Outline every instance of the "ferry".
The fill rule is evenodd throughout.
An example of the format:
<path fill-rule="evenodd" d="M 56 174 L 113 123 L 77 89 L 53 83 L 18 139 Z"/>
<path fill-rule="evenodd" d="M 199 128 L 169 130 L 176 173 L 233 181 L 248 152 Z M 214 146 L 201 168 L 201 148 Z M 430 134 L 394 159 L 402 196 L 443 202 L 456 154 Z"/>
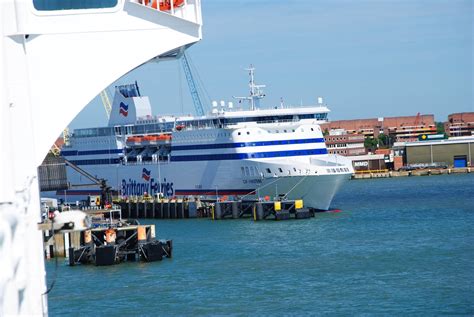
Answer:
<path fill-rule="evenodd" d="M 249 104 L 249 109 L 223 102 L 213 102 L 211 113 L 201 116 L 153 116 L 149 97 L 141 95 L 138 83 L 116 86 L 108 126 L 93 128 L 75 129 L 69 138 L 69 142 L 62 148 L 61 155 L 71 162 L 97 177 L 106 179 L 109 185 L 123 198 L 146 195 L 166 197 L 197 197 L 236 199 L 260 199 L 270 197 L 274 199 L 303 199 L 305 207 L 328 211 L 334 196 L 342 184 L 349 179 L 354 172 L 350 161 L 341 156 L 328 154 L 320 124 L 327 121 L 329 109 L 321 103 L 315 106 L 287 107 L 282 105 L 268 109 L 260 108 L 260 100 L 264 98 L 263 85 L 256 85 L 254 79 L 254 68 L 250 68 L 250 97 L 236 97 L 239 101 L 238 105 Z M 80 189 L 55 192 L 60 197 L 97 195 L 97 188 Z M 71 184 L 87 184 L 88 180 L 73 170 L 68 168 L 68 179 Z"/>

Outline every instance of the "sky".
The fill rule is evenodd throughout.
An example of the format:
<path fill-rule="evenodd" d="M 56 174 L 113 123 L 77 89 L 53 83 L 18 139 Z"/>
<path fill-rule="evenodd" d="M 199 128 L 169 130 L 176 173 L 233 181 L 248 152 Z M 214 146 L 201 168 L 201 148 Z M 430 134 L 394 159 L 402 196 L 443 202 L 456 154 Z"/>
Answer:
<path fill-rule="evenodd" d="M 337 120 L 427 114 L 433 114 L 436 121 L 446 121 L 449 113 L 474 111 L 473 79 L 474 67 L 474 0 L 401 0 L 397 1 L 371 0 L 354 1 L 348 0 L 202 0 L 203 28 L 203 39 L 188 49 L 197 81 L 204 87 L 202 95 L 204 100 L 233 101 L 232 96 L 248 96 L 248 74 L 245 70 L 251 63 L 256 69 L 256 83 L 267 85 L 262 106 L 279 106 L 281 98 L 285 105 L 314 105 L 320 95 L 331 110 L 329 120 Z M 138 81 L 142 95 L 150 96 L 153 114 L 194 114 L 194 109 L 181 64 L 177 61 L 146 64 L 117 80 L 109 87 Z M 98 96 L 68 125 L 72 129 L 107 125 L 107 117 Z"/>

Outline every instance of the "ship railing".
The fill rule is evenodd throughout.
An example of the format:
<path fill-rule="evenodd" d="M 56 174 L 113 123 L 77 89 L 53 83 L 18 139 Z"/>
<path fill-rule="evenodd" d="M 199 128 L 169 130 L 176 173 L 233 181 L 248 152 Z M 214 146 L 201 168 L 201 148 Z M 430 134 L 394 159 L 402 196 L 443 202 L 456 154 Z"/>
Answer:
<path fill-rule="evenodd" d="M 301 120 L 299 119 L 283 119 L 281 120 L 273 120 L 261 121 L 257 121 L 257 124 L 263 124 L 280 123 L 295 123 Z"/>
<path fill-rule="evenodd" d="M 139 160 L 136 158 L 126 158 L 128 159 L 122 161 L 122 165 L 134 165 L 132 166 L 139 165 L 153 165 L 166 164 L 170 163 L 171 158 L 169 156 L 166 158 L 155 159 L 146 157 Z"/>
<path fill-rule="evenodd" d="M 196 23 L 200 23 L 201 18 L 200 16 L 201 0 L 130 0 L 130 1 L 158 11 L 192 21 Z"/>
<path fill-rule="evenodd" d="M 224 127 L 224 124 L 217 124 L 207 123 L 205 124 L 183 124 L 185 130 L 196 130 L 211 129 L 215 129 Z"/>

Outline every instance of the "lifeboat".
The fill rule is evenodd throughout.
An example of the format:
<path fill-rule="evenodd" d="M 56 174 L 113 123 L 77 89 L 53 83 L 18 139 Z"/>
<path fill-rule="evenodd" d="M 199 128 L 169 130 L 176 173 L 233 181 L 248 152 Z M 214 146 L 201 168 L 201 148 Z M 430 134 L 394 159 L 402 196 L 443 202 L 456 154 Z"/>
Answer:
<path fill-rule="evenodd" d="M 153 135 L 146 135 L 148 136 L 144 136 L 143 139 L 145 141 L 155 141 L 159 140 L 156 138 L 159 136 Z"/>
<path fill-rule="evenodd" d="M 171 135 L 167 134 L 161 134 L 163 135 L 159 135 L 158 138 L 158 139 L 163 141 L 167 141 L 171 140 Z"/>
<path fill-rule="evenodd" d="M 132 143 L 138 143 L 143 141 L 144 137 L 142 136 L 130 136 L 132 137 L 128 137 L 126 141 Z"/>
<path fill-rule="evenodd" d="M 185 126 L 186 125 L 177 125 L 176 128 L 177 132 L 178 131 L 184 130 Z"/>
<path fill-rule="evenodd" d="M 154 142 L 161 141 L 167 141 L 171 140 L 171 135 L 166 134 L 163 134 L 159 135 L 148 135 L 141 138 L 142 141 Z"/>

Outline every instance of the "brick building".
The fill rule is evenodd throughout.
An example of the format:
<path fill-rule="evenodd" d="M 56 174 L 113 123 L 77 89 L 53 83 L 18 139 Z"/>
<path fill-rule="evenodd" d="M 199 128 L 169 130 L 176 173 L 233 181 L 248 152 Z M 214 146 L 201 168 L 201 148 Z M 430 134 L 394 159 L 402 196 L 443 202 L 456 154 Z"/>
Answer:
<path fill-rule="evenodd" d="M 445 133 L 450 137 L 455 136 L 469 136 L 474 135 L 474 112 L 466 112 L 462 113 L 456 113 L 448 115 L 448 121 L 444 125 L 445 129 Z"/>
<path fill-rule="evenodd" d="M 325 136 L 325 140 L 328 150 L 329 154 L 337 154 L 345 156 L 350 156 L 363 155 L 367 153 L 364 147 L 364 142 L 365 138 L 363 134 L 347 134 L 342 130 L 331 130 L 330 134 Z"/>
<path fill-rule="evenodd" d="M 370 138 L 378 137 L 378 135 L 382 133 L 391 137 L 395 142 L 402 141 L 413 141 L 417 139 L 420 134 L 436 134 L 436 125 L 434 119 L 434 115 L 419 115 L 413 116 L 389 117 L 383 118 L 359 119 L 351 120 L 342 120 L 329 122 L 321 125 L 323 131 L 339 130 L 340 129 L 344 130 L 349 134 L 360 134 Z"/>

